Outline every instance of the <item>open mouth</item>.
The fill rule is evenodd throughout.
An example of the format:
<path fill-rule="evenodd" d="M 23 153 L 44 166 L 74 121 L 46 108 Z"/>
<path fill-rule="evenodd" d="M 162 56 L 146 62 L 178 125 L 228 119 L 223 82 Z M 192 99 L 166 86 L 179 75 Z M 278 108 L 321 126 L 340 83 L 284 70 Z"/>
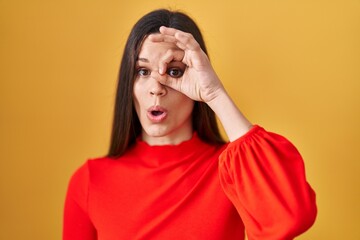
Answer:
<path fill-rule="evenodd" d="M 153 107 L 152 106 L 149 110 L 148 108 L 148 113 L 147 115 L 149 119 L 153 122 L 159 123 L 160 122 L 164 120 L 167 116 L 167 112 L 164 108 L 157 106 Z"/>
<path fill-rule="evenodd" d="M 165 112 L 161 111 L 151 111 L 151 114 L 154 116 L 159 116 Z"/>

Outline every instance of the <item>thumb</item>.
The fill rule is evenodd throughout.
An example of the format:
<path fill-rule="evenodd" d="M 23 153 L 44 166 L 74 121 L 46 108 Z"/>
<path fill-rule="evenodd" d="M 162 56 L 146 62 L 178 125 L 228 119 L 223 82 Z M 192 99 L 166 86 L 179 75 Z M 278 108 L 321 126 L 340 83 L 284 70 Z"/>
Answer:
<path fill-rule="evenodd" d="M 177 91 L 180 91 L 181 87 L 181 81 L 180 79 L 176 79 L 168 78 L 165 74 L 158 78 L 157 79 L 159 83 L 165 86 L 173 89 Z"/>

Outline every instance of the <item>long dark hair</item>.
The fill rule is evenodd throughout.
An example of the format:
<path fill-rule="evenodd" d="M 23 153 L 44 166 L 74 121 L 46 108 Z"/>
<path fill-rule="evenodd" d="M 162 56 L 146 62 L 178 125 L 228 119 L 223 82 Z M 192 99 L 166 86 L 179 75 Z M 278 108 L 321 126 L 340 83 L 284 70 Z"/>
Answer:
<path fill-rule="evenodd" d="M 197 25 L 190 17 L 183 13 L 175 11 L 171 11 L 164 9 L 159 9 L 151 12 L 142 17 L 134 26 L 131 31 L 126 44 L 121 62 L 116 97 L 113 123 L 111 139 L 108 157 L 116 157 L 120 156 L 134 143 L 136 139 L 141 133 L 142 128 L 133 104 L 133 88 L 135 77 L 135 65 L 142 43 L 146 36 L 158 32 L 161 26 L 171 27 L 186 32 L 191 33 L 206 54 L 208 54 L 206 48 L 202 35 Z M 215 114 L 209 106 L 205 103 L 196 101 L 194 107 L 192 114 L 193 129 L 203 141 L 214 144 L 220 144 L 224 143 L 217 124 Z"/>

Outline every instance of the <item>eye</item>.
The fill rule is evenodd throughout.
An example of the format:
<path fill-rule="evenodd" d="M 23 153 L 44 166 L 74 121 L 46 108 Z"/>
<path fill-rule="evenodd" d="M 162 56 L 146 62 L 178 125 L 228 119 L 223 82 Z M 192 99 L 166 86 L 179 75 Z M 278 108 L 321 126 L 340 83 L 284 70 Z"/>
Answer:
<path fill-rule="evenodd" d="M 138 69 L 137 70 L 137 75 L 142 76 L 146 76 L 150 75 L 150 71 L 148 69 L 144 68 L 140 68 Z"/>
<path fill-rule="evenodd" d="M 172 77 L 175 78 L 180 78 L 183 74 L 184 73 L 182 69 L 178 68 L 171 68 L 167 69 L 167 74 Z"/>

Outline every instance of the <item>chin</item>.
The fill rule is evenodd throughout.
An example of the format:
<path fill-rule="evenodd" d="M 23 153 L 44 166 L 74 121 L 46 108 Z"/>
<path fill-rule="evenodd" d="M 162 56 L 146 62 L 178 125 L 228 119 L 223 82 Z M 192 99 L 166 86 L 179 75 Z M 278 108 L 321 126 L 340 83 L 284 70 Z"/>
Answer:
<path fill-rule="evenodd" d="M 168 130 L 162 129 L 156 128 L 158 129 L 153 128 L 151 129 L 145 129 L 143 130 L 143 134 L 145 134 L 150 137 L 163 137 L 169 135 L 170 132 Z"/>

